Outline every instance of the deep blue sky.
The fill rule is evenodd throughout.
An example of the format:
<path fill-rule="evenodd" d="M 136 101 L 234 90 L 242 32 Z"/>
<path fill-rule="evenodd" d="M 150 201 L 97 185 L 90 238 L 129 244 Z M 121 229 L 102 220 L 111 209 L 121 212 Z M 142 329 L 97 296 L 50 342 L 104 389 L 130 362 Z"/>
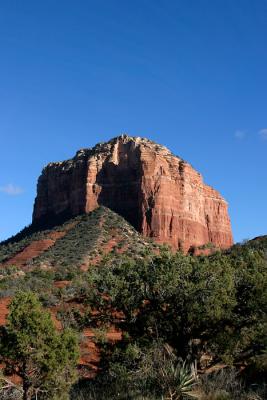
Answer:
<path fill-rule="evenodd" d="M 219 190 L 229 202 L 234 237 L 236 241 L 267 233 L 267 0 L 104 0 L 24 1 L 7 0 L 0 2 L 0 136 L 1 140 L 0 175 L 0 239 L 6 238 L 30 222 L 37 178 L 46 163 L 72 157 L 77 149 L 90 146 L 125 132 L 135 136 L 144 136 L 163 144 L 188 161 L 204 176 L 204 181 Z"/>

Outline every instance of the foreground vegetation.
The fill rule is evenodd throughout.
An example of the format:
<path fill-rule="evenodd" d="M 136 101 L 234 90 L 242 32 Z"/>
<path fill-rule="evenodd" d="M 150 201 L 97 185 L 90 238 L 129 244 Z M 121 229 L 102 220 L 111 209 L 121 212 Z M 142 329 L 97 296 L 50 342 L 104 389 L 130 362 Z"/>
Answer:
<path fill-rule="evenodd" d="M 68 330 L 58 333 L 55 328 L 49 313 L 43 310 L 35 295 L 29 292 L 23 293 L 19 292 L 12 301 L 6 327 L 3 327 L 1 331 L 0 353 L 1 361 L 4 366 L 4 372 L 8 374 L 14 374 L 21 380 L 21 388 L 10 385 L 6 385 L 6 393 L 9 398 L 20 397 L 24 400 L 31 400 L 32 398 L 47 399 L 64 400 L 68 398 L 68 394 L 71 384 L 76 381 L 76 366 L 78 359 L 78 343 L 75 334 Z M 3 379 L 4 384 L 8 383 Z"/>
<path fill-rule="evenodd" d="M 133 399 L 149 398 L 153 399 L 170 398 L 177 399 L 192 396 L 205 399 L 264 399 L 266 395 L 267 357 L 266 349 L 267 341 L 267 322 L 266 318 L 267 300 L 267 273 L 266 242 L 261 240 L 235 247 L 226 254 L 218 253 L 208 257 L 195 257 L 185 256 L 179 253 L 173 255 L 166 251 L 148 261 L 133 262 L 129 260 L 117 265 L 103 265 L 91 272 L 91 290 L 87 300 L 90 304 L 101 305 L 101 315 L 107 321 L 113 319 L 113 310 L 122 311 L 125 317 L 119 324 L 124 334 L 123 339 L 116 347 L 102 346 L 103 358 L 102 371 L 99 375 L 96 383 L 90 384 L 90 388 L 100 399 L 103 388 L 107 387 L 110 398 Z M 208 373 L 197 379 L 197 369 L 201 373 L 208 367 Z M 203 359 L 208 361 L 205 366 L 201 365 Z M 99 389 L 91 389 L 97 383 Z"/>
<path fill-rule="evenodd" d="M 17 286 L 25 292 L 29 289 L 36 294 L 19 293 L 12 303 L 7 326 L 2 330 L 1 337 L 0 355 L 17 374 L 16 360 L 23 363 L 23 352 L 18 345 L 9 347 L 6 343 L 19 340 L 19 327 L 27 327 L 27 337 L 41 339 L 40 352 L 47 355 L 58 378 L 55 385 L 52 371 L 45 375 L 42 362 L 38 366 L 43 387 L 39 390 L 38 399 L 68 398 L 80 400 L 106 399 L 151 400 L 195 398 L 206 400 L 262 400 L 266 398 L 267 354 L 267 238 L 260 238 L 242 245 L 237 245 L 227 252 L 218 252 L 209 256 L 187 256 L 180 253 L 172 254 L 164 247 L 159 254 L 154 254 L 151 247 L 145 248 L 142 242 L 134 258 L 134 244 L 128 253 L 117 257 L 115 252 L 101 258 L 99 265 L 90 267 L 88 271 L 82 271 L 76 266 L 71 267 L 71 260 L 81 260 L 72 247 L 73 258 L 69 258 L 71 246 L 78 229 L 72 231 L 69 243 L 67 236 L 59 242 L 57 249 L 52 248 L 41 256 L 43 261 L 48 257 L 51 263 L 49 270 L 40 270 L 36 261 L 30 270 L 15 279 L 12 270 L 1 281 L 2 297 L 11 289 L 14 296 Z M 74 376 L 65 370 L 67 359 L 69 366 L 78 355 L 73 349 L 68 356 L 60 349 L 61 359 L 53 346 L 48 346 L 45 336 L 59 338 L 46 314 L 45 325 L 41 322 L 40 306 L 36 299 L 37 294 L 43 306 L 59 305 L 58 317 L 69 336 L 69 328 L 79 333 L 89 327 L 97 332 L 95 340 L 101 351 L 101 360 L 96 378 L 90 381 L 81 380 L 74 384 L 69 392 L 69 386 L 74 380 Z M 106 331 L 114 324 L 122 333 L 122 340 L 115 344 L 106 340 Z M 20 388 L 13 388 L 12 396 L 8 395 L 6 380 L 2 378 L 3 388 L 0 394 L 0 399 L 20 399 L 22 395 Z M 64 288 L 59 289 L 54 286 L 54 280 L 68 278 L 71 282 Z M 71 300 L 83 305 L 83 309 L 64 306 Z M 84 244 L 88 223 L 86 219 L 81 222 Z M 117 223 L 111 215 L 107 220 L 106 231 Z M 75 348 L 68 345 L 62 335 L 60 341 L 68 351 Z M 36 308 L 36 313 L 30 314 L 21 326 L 21 318 Z M 12 252 L 11 244 L 5 244 L 4 253 Z M 66 249 L 68 256 L 61 262 L 61 253 Z M 32 326 L 29 322 L 37 316 L 37 325 Z M 73 377 L 68 380 L 61 379 L 63 375 Z M 84 252 L 86 247 L 81 244 L 79 248 Z M 31 301 L 32 307 L 27 306 L 27 299 Z M 36 384 L 31 394 L 36 395 Z M 57 392 L 48 392 L 52 386 Z M 50 369 L 50 362 L 44 367 Z"/>

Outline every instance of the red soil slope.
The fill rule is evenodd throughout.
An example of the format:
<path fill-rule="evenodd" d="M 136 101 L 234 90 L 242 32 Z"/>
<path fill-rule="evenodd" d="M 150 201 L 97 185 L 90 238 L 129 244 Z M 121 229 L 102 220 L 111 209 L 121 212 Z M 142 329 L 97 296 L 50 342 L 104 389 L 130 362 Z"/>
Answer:
<path fill-rule="evenodd" d="M 39 255 L 50 247 L 53 246 L 57 239 L 64 236 L 66 232 L 53 232 L 45 239 L 34 241 L 19 253 L 17 254 L 6 262 L 4 264 L 5 266 L 14 265 L 21 267 L 26 264 L 31 260 Z"/>

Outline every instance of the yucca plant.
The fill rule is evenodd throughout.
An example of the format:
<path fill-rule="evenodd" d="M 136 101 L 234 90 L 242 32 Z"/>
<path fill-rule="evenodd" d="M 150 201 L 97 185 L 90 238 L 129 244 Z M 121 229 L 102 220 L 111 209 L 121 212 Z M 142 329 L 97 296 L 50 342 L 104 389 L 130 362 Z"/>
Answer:
<path fill-rule="evenodd" d="M 194 364 L 189 364 L 185 361 L 180 361 L 175 364 L 171 362 L 168 366 L 163 366 L 160 371 L 161 375 L 166 391 L 167 396 L 165 400 L 176 400 L 181 399 L 187 397 L 195 397 L 192 391 L 193 386 L 197 383 L 197 375 L 196 368 Z"/>

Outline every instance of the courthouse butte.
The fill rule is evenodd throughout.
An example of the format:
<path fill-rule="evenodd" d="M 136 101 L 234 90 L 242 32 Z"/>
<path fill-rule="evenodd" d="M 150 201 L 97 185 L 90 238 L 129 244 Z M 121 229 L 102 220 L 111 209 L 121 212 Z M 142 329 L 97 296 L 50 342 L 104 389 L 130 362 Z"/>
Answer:
<path fill-rule="evenodd" d="M 151 238 L 157 242 L 169 244 L 173 249 L 180 249 L 186 252 L 193 248 L 209 244 L 219 248 L 227 248 L 231 246 L 233 241 L 227 203 L 217 191 L 203 183 L 202 177 L 189 163 L 174 155 L 165 147 L 143 138 L 122 135 L 105 143 L 101 143 L 92 148 L 78 151 L 74 158 L 61 162 L 55 162 L 47 165 L 39 178 L 33 214 L 33 223 L 41 225 L 47 221 L 61 216 L 70 217 L 85 213 L 89 213 L 100 205 L 104 205 L 125 218 L 129 222 L 143 235 Z"/>

